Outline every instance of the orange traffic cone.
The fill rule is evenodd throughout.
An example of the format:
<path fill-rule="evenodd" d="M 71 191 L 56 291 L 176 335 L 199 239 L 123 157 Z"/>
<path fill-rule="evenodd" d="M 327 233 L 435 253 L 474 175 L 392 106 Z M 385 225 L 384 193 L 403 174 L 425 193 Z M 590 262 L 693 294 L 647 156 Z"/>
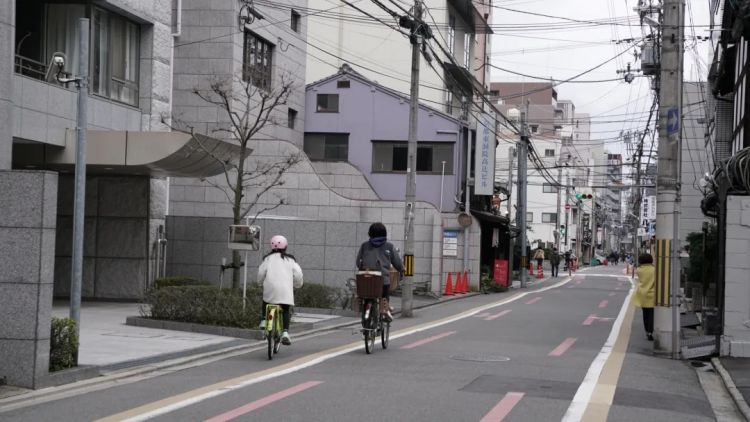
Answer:
<path fill-rule="evenodd" d="M 538 267 L 537 278 L 540 279 L 544 278 L 543 265 L 539 265 Z"/>
<path fill-rule="evenodd" d="M 467 293 L 467 289 L 466 287 L 467 281 L 466 272 L 462 275 L 459 271 L 457 274 L 457 279 L 460 281 L 457 284 L 456 293 L 462 294 Z"/>
<path fill-rule="evenodd" d="M 532 276 L 534 276 L 533 263 L 529 263 L 529 274 Z"/>
<path fill-rule="evenodd" d="M 450 296 L 454 295 L 454 293 L 452 285 L 452 276 L 450 272 L 448 274 L 444 294 L 446 296 Z"/>
<path fill-rule="evenodd" d="M 463 293 L 469 293 L 469 286 L 468 275 L 468 271 L 466 271 L 464 272 L 463 285 Z"/>

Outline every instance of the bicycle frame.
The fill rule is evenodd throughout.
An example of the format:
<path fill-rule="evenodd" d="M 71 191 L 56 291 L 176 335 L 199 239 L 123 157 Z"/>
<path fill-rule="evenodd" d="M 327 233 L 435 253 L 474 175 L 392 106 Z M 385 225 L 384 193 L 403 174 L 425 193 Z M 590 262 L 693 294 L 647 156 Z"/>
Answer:
<path fill-rule="evenodd" d="M 268 336 L 271 331 L 276 327 L 277 332 L 281 333 L 283 326 L 281 305 L 267 304 L 266 307 L 266 325 L 264 331 L 264 335 Z"/>

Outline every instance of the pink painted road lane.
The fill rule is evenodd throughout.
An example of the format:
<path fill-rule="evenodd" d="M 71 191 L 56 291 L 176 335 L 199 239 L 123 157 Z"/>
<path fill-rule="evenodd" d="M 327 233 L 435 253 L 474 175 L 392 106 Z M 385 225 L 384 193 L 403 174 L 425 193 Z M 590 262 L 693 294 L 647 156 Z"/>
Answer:
<path fill-rule="evenodd" d="M 205 422 L 226 422 L 266 406 L 280 400 L 321 384 L 322 384 L 322 381 L 309 381 L 290 388 L 267 396 L 230 411 L 206 420 Z"/>
<path fill-rule="evenodd" d="M 494 320 L 512 312 L 512 310 L 507 309 L 509 310 L 504 310 L 496 314 L 488 316 L 485 319 L 485 321 L 489 321 Z"/>
<path fill-rule="evenodd" d="M 564 341 L 547 355 L 553 357 L 558 357 L 563 355 L 577 340 L 577 338 L 568 338 L 564 340 Z"/>
<path fill-rule="evenodd" d="M 597 307 L 601 309 L 607 307 L 608 303 L 608 300 L 602 300 Z"/>
<path fill-rule="evenodd" d="M 612 292 L 608 294 L 608 296 L 612 297 L 616 295 L 618 293 Z"/>
<path fill-rule="evenodd" d="M 417 347 L 440 339 L 454 334 L 457 332 L 455 331 L 450 331 L 430 337 L 417 341 L 401 347 L 400 349 L 412 349 Z"/>
<path fill-rule="evenodd" d="M 583 321 L 582 325 L 588 326 L 590 325 L 597 319 L 597 315 L 595 314 L 591 314 Z"/>
<path fill-rule="evenodd" d="M 480 422 L 502 422 L 505 417 L 507 416 L 523 397 L 525 393 L 515 392 L 508 392 L 498 403 L 495 407 L 480 420 Z"/>
<path fill-rule="evenodd" d="M 527 305 L 531 305 L 535 303 L 536 303 L 542 299 L 541 297 L 536 297 L 526 302 Z"/>

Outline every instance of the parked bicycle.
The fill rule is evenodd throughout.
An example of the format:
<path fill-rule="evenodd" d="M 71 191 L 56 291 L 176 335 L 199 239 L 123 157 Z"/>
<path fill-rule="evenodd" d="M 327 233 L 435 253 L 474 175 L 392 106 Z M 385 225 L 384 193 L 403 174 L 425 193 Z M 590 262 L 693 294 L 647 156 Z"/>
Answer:
<path fill-rule="evenodd" d="M 385 311 L 385 306 L 383 298 L 383 287 L 384 283 L 380 272 L 376 271 L 358 271 L 355 280 L 356 285 L 357 299 L 361 316 L 361 331 L 365 344 L 365 350 L 368 355 L 374 352 L 375 342 L 376 337 L 380 336 L 382 349 L 387 349 L 389 343 L 390 321 L 386 316 Z"/>

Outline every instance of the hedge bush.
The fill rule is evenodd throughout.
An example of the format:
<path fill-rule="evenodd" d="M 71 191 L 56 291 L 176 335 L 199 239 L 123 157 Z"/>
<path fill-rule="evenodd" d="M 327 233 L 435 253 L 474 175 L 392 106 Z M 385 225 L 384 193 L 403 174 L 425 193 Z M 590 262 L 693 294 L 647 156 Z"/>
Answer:
<path fill-rule="evenodd" d="M 211 283 L 186 276 L 174 276 L 170 277 L 165 277 L 154 280 L 154 288 L 158 289 L 165 287 L 181 286 L 210 285 Z"/>
<path fill-rule="evenodd" d="M 190 285 L 186 286 L 174 286 L 150 289 L 145 295 L 144 301 L 147 306 L 141 308 L 142 315 L 149 318 L 209 325 L 226 326 L 242 328 L 254 328 L 258 326 L 262 295 L 262 291 L 258 285 L 248 285 L 246 305 L 243 309 L 242 291 L 238 289 L 220 289 L 214 286 Z"/>
<path fill-rule="evenodd" d="M 330 309 L 342 306 L 345 299 L 342 294 L 340 289 L 321 284 L 313 283 L 305 283 L 302 288 L 296 289 L 294 293 L 296 307 L 321 308 Z"/>
<path fill-rule="evenodd" d="M 76 331 L 76 323 L 73 319 L 67 318 L 53 318 L 51 324 L 50 353 L 49 371 L 53 372 L 73 367 L 77 365 L 77 356 L 79 344 L 79 340 Z"/>

